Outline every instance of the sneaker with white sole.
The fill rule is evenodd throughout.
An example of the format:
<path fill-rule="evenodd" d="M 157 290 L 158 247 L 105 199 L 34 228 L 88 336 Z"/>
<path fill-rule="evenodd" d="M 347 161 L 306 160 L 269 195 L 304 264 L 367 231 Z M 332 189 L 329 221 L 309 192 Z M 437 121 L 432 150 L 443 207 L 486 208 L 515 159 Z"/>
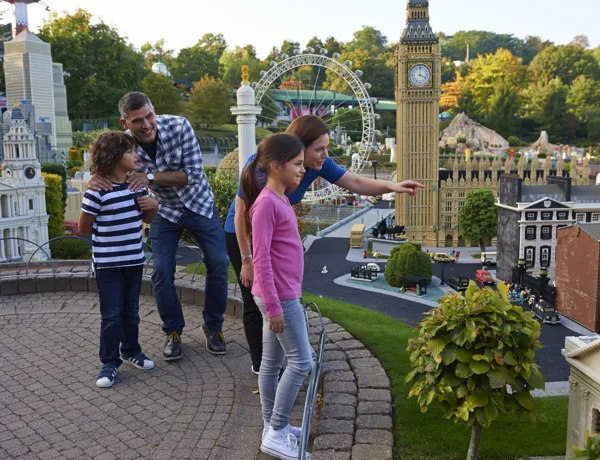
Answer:
<path fill-rule="evenodd" d="M 297 438 L 286 428 L 276 431 L 270 426 L 262 441 L 261 446 L 261 451 L 278 459 L 283 460 L 298 460 L 299 448 Z M 305 459 L 310 459 L 310 454 L 306 453 Z"/>
<path fill-rule="evenodd" d="M 132 365 L 139 369 L 146 370 L 152 370 L 155 366 L 155 362 L 146 356 L 142 351 L 136 354 L 129 356 L 121 353 L 121 360 L 125 363 L 131 364 Z"/>
<path fill-rule="evenodd" d="M 96 383 L 97 387 L 104 388 L 108 388 L 112 386 L 114 382 L 116 376 L 118 372 L 118 368 L 113 365 L 103 365 L 99 374 L 98 375 Z"/>
<path fill-rule="evenodd" d="M 300 440 L 302 433 L 302 428 L 300 427 L 295 427 L 289 424 L 283 430 L 287 430 L 292 434 L 299 440 Z M 262 433 L 262 438 L 263 440 L 267 432 L 270 427 L 270 424 L 265 424 L 265 426 Z"/>

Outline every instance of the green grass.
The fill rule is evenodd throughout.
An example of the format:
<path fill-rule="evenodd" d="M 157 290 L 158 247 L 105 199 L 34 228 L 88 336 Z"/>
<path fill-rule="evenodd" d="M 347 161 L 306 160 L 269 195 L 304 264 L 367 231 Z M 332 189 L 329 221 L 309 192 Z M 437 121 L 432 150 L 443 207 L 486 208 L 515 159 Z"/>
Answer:
<path fill-rule="evenodd" d="M 394 418 L 395 460 L 461 460 L 466 458 L 470 436 L 470 429 L 463 425 L 456 425 L 451 421 L 443 419 L 439 411 L 431 410 L 425 414 L 421 413 L 415 398 L 406 399 L 410 388 L 403 383 L 410 368 L 409 357 L 406 351 L 407 341 L 414 333 L 414 329 L 385 315 L 347 303 L 305 294 L 305 301 L 318 303 L 323 315 L 342 326 L 365 345 L 378 357 L 390 378 L 394 403 Z M 546 422 L 531 423 L 527 416 L 509 415 L 494 423 L 490 429 L 484 431 L 480 459 L 497 460 L 518 459 L 525 456 L 541 456 L 564 455 L 567 427 L 568 397 L 554 397 L 536 400 L 536 404 L 547 418 Z"/>
<path fill-rule="evenodd" d="M 192 275 L 197 266 L 196 275 L 199 276 L 206 276 L 206 266 L 201 261 L 200 263 L 187 265 L 187 272 Z M 230 263 L 228 267 L 228 277 L 229 283 L 237 283 L 237 279 L 231 263 Z"/>

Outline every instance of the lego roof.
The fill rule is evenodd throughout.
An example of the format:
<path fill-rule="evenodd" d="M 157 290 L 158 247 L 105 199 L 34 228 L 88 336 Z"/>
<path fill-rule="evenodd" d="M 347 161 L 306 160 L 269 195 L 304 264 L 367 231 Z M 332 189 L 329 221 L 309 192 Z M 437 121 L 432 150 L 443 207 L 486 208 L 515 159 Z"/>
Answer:
<path fill-rule="evenodd" d="M 579 227 L 592 237 L 598 241 L 600 241 L 600 223 L 578 223 Z"/>
<path fill-rule="evenodd" d="M 571 191 L 572 201 L 579 202 L 600 203 L 600 186 L 596 185 L 581 185 L 577 186 L 572 186 Z"/>
<path fill-rule="evenodd" d="M 563 190 L 556 184 L 547 184 L 543 185 L 522 185 L 522 194 L 520 202 L 536 202 L 545 198 L 550 198 L 560 202 L 564 202 L 567 201 Z"/>

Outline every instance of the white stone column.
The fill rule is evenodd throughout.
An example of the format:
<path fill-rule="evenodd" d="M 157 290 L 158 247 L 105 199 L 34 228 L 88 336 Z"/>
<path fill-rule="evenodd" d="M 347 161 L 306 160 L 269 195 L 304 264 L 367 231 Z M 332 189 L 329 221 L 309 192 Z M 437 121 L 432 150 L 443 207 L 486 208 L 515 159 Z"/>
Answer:
<path fill-rule="evenodd" d="M 255 105 L 255 93 L 249 84 L 248 79 L 248 66 L 244 65 L 242 68 L 242 82 L 240 87 L 237 92 L 237 106 L 232 106 L 230 110 L 233 115 L 237 115 L 238 133 L 239 170 L 240 175 L 249 157 L 256 152 L 256 125 L 257 117 L 262 111 L 262 107 Z"/>
<path fill-rule="evenodd" d="M 4 232 L 2 229 L 0 232 L 0 236 L 3 238 L 0 241 L 0 259 L 4 260 L 6 259 L 5 250 L 5 241 L 7 241 L 3 239 L 4 237 Z"/>

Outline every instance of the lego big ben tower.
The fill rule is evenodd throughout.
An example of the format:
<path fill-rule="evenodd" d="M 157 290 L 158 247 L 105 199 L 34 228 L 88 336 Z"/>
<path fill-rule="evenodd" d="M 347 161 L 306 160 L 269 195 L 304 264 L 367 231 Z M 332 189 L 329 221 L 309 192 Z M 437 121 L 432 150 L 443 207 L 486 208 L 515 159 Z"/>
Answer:
<path fill-rule="evenodd" d="M 396 223 L 406 226 L 406 234 L 410 240 L 428 246 L 437 246 L 439 226 L 438 218 L 439 142 L 439 103 L 441 92 L 441 50 L 438 38 L 433 32 L 429 23 L 429 2 L 425 0 L 408 0 L 407 13 L 407 23 L 396 52 L 395 69 L 395 97 L 397 105 L 397 144 L 398 148 L 397 173 L 398 181 L 413 179 L 420 182 L 425 186 L 414 198 L 400 193 L 396 198 Z"/>

